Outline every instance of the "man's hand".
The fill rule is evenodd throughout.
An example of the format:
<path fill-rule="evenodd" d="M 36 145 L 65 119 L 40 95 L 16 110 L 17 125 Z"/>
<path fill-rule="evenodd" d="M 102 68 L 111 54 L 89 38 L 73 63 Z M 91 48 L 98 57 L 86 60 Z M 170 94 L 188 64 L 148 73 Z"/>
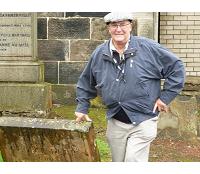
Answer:
<path fill-rule="evenodd" d="M 80 122 L 85 121 L 91 122 L 92 121 L 87 114 L 84 114 L 79 112 L 75 112 L 75 114 L 77 118 L 76 117 L 76 122 Z"/>
<path fill-rule="evenodd" d="M 154 114 L 157 108 L 158 110 L 159 111 L 167 112 L 168 110 L 168 108 L 166 104 L 164 103 L 159 99 L 157 99 L 157 102 L 156 100 L 153 111 Z"/>

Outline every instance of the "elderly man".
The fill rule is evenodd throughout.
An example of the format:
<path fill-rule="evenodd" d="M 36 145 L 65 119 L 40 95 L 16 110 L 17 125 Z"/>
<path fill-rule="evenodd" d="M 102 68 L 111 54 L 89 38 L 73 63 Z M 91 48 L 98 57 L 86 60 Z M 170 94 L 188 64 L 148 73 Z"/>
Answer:
<path fill-rule="evenodd" d="M 183 87 L 185 76 L 184 67 L 182 61 L 174 54 L 156 42 L 146 38 L 131 35 L 133 17 L 131 13 L 109 13 L 104 18 L 111 36 L 111 39 L 96 48 L 80 77 L 77 86 L 77 99 L 78 103 L 75 114 L 77 122 L 84 121 L 91 121 L 88 115 L 88 109 L 90 105 L 89 100 L 96 97 L 98 92 L 102 97 L 103 101 L 107 107 L 107 128 L 106 135 L 112 154 L 112 161 L 132 161 L 134 162 L 139 161 L 143 162 L 148 161 L 150 144 L 155 138 L 157 134 L 157 124 L 158 116 L 160 111 L 167 112 L 167 105 L 176 97 Z M 163 90 L 161 90 L 161 79 L 165 79 Z"/>

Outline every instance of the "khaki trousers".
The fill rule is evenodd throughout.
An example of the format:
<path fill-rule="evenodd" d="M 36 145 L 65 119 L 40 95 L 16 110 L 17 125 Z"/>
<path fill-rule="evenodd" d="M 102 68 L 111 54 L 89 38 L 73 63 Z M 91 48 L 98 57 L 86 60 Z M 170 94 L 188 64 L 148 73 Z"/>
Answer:
<path fill-rule="evenodd" d="M 150 143 L 156 138 L 157 132 L 157 123 L 158 117 L 154 117 L 154 118 L 144 121 L 138 125 L 128 124 L 123 123 L 117 120 L 112 118 L 108 120 L 106 135 L 107 140 L 111 150 L 112 156 L 112 161 L 115 162 L 148 162 L 149 155 Z"/>

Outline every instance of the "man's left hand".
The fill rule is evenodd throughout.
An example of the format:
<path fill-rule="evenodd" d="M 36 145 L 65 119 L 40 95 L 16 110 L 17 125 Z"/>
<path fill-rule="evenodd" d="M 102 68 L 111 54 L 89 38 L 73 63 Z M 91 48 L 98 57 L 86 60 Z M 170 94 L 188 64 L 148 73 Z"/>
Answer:
<path fill-rule="evenodd" d="M 154 114 L 157 108 L 158 110 L 158 111 L 162 112 L 160 111 L 167 112 L 168 112 L 168 108 L 166 104 L 159 99 L 157 99 L 157 102 L 156 100 L 153 111 Z"/>

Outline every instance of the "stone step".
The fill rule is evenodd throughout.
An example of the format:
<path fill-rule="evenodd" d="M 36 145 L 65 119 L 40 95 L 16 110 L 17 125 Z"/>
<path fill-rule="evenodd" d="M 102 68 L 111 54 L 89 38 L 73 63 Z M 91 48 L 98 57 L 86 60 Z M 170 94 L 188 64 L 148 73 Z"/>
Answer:
<path fill-rule="evenodd" d="M 39 62 L 34 62 L 20 61 L 0 61 L 0 81 L 3 82 L 28 82 L 35 83 L 44 82 L 44 67 L 43 63 Z"/>

